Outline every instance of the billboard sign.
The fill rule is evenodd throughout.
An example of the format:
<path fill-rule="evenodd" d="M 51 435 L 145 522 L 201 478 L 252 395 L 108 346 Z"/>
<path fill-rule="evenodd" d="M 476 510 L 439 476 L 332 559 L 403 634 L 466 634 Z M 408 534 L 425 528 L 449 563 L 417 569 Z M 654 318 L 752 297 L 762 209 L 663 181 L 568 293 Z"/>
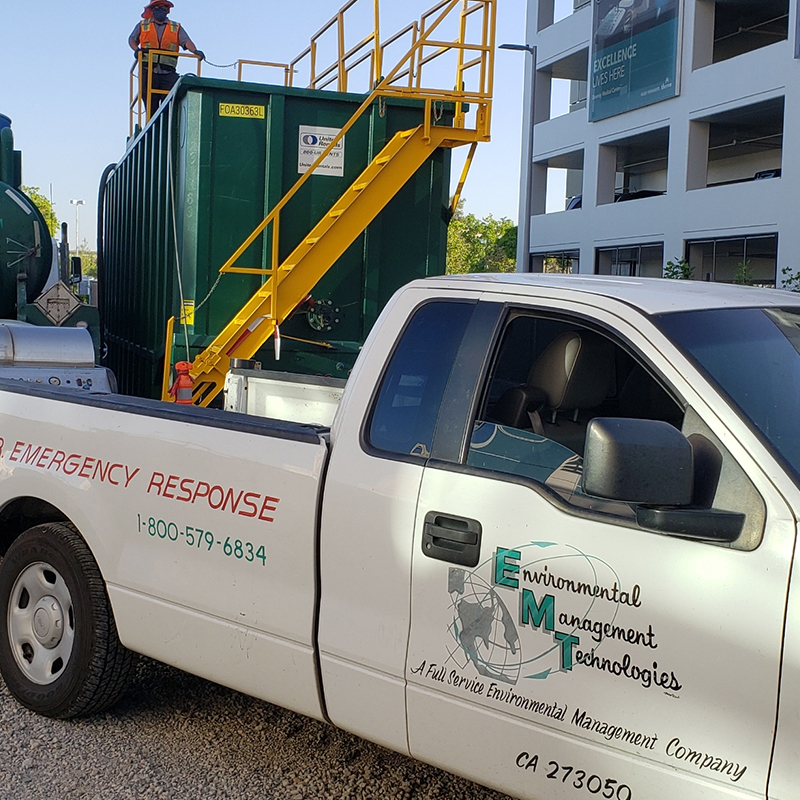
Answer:
<path fill-rule="evenodd" d="M 595 121 L 674 97 L 678 94 L 678 67 L 681 0 L 594 0 L 592 51 L 589 81 L 589 120 Z"/>

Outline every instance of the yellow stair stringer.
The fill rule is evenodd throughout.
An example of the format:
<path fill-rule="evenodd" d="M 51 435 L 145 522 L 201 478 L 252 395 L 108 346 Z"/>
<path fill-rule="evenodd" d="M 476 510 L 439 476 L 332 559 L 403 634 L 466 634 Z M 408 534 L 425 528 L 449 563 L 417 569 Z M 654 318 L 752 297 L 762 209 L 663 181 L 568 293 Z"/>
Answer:
<path fill-rule="evenodd" d="M 455 147 L 483 140 L 478 131 L 442 126 L 420 127 L 397 133 L 308 235 L 278 268 L 277 275 L 270 277 L 207 348 L 195 358 L 191 374 L 195 382 L 194 403 L 207 406 L 223 387 L 231 358 L 250 359 L 274 333 L 276 324 L 280 325 L 307 296 L 318 282 L 435 150 L 440 147 Z M 273 317 L 273 288 L 276 282 L 278 287 Z"/>

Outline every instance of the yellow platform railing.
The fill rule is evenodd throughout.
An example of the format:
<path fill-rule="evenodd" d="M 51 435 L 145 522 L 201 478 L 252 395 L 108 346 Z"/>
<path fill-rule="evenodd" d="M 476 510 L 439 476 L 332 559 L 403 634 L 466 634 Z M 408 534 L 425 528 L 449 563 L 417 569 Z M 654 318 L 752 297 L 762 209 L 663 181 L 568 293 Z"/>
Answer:
<path fill-rule="evenodd" d="M 275 68 L 283 70 L 284 74 L 284 86 L 291 86 L 291 69 L 290 65 L 284 63 L 243 59 L 239 59 L 235 64 L 237 71 L 237 81 L 243 81 L 243 69 L 245 65 L 249 65 L 261 67 Z"/>
<path fill-rule="evenodd" d="M 306 62 L 312 87 L 347 90 L 351 73 L 368 60 L 374 86 L 352 117 L 281 200 L 220 268 L 220 273 L 260 274 L 266 279 L 262 287 L 206 349 L 195 359 L 191 373 L 195 381 L 194 402 L 207 406 L 222 387 L 230 358 L 249 358 L 268 339 L 341 254 L 424 161 L 438 148 L 471 145 L 457 193 L 461 190 L 477 144 L 490 138 L 497 0 L 442 0 L 415 22 L 381 43 L 378 0 L 372 0 L 375 17 L 374 33 L 348 48 L 345 35 L 345 16 L 360 0 L 350 0 L 312 39 L 310 46 L 287 65 L 261 62 L 262 66 L 285 67 L 286 84 L 291 85 L 294 75 Z M 417 129 L 399 133 L 375 159 L 295 251 L 280 263 L 281 212 L 369 107 L 391 97 L 415 99 L 424 102 L 423 124 Z M 269 268 L 240 265 L 239 259 L 267 229 L 272 233 Z M 316 63 L 320 39 L 331 32 L 336 35 L 338 51 L 336 60 L 320 69 Z M 446 78 L 427 84 L 425 77 L 433 64 L 441 65 L 447 55 L 454 56 L 454 72 L 449 72 L 448 88 L 439 88 Z M 386 49 L 406 38 L 411 46 L 384 78 L 381 74 Z M 279 286 L 292 273 L 291 303 L 279 300 Z M 438 126 L 445 105 L 453 109 L 453 125 Z M 370 203 L 356 202 L 357 195 L 369 189 Z M 165 358 L 171 361 L 172 337 L 168 338 Z M 167 380 L 161 397 L 168 399 Z M 451 38 L 445 33 L 446 23 L 451 25 Z M 320 241 L 319 254 L 311 255 Z M 471 36 L 472 28 L 478 28 L 477 36 Z M 299 267 L 305 282 L 297 273 Z"/>
<path fill-rule="evenodd" d="M 135 53 L 136 58 L 130 70 L 129 83 L 129 135 L 133 136 L 137 128 L 141 130 L 155 112 L 152 105 L 156 99 L 168 95 L 170 90 L 157 89 L 153 87 L 153 70 L 149 69 L 143 61 L 144 51 L 140 50 Z M 201 76 L 201 57 L 193 53 L 184 53 L 152 49 L 147 51 L 148 55 L 163 56 L 174 58 L 194 59 L 197 63 L 196 75 Z"/>

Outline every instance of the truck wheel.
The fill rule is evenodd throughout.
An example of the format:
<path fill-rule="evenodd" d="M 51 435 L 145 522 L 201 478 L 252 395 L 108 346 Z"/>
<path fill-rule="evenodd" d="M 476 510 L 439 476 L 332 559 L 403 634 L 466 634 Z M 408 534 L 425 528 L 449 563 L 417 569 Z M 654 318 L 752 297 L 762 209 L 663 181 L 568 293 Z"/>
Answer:
<path fill-rule="evenodd" d="M 63 719 L 96 713 L 109 707 L 121 697 L 127 687 L 134 656 L 120 644 L 103 578 L 90 551 L 73 524 L 57 522 L 39 525 L 26 531 L 9 548 L 0 568 L 0 672 L 13 696 L 26 707 L 46 716 Z"/>

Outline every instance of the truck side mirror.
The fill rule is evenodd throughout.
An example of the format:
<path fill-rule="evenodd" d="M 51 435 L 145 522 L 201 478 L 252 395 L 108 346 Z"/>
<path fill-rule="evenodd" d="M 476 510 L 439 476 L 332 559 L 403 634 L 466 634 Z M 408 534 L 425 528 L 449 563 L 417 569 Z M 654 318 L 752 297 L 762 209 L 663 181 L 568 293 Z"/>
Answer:
<path fill-rule="evenodd" d="M 744 514 L 693 506 L 694 474 L 694 460 L 692 446 L 682 433 L 667 423 L 661 421 L 619 418 L 596 418 L 588 425 L 582 481 L 584 493 L 597 497 L 634 504 L 637 522 L 641 527 L 698 540 L 729 543 L 741 536 L 745 520 Z"/>
<path fill-rule="evenodd" d="M 82 279 L 82 259 L 78 256 L 72 256 L 70 260 L 71 264 L 70 275 L 70 284 L 76 285 L 80 283 Z"/>
<path fill-rule="evenodd" d="M 590 422 L 587 431 L 583 480 L 583 489 L 587 494 L 606 499 L 638 504 L 684 506 L 692 502 L 694 476 L 693 453 L 691 446 L 681 432 L 666 422 L 651 420 L 619 418 L 596 418 Z"/>

